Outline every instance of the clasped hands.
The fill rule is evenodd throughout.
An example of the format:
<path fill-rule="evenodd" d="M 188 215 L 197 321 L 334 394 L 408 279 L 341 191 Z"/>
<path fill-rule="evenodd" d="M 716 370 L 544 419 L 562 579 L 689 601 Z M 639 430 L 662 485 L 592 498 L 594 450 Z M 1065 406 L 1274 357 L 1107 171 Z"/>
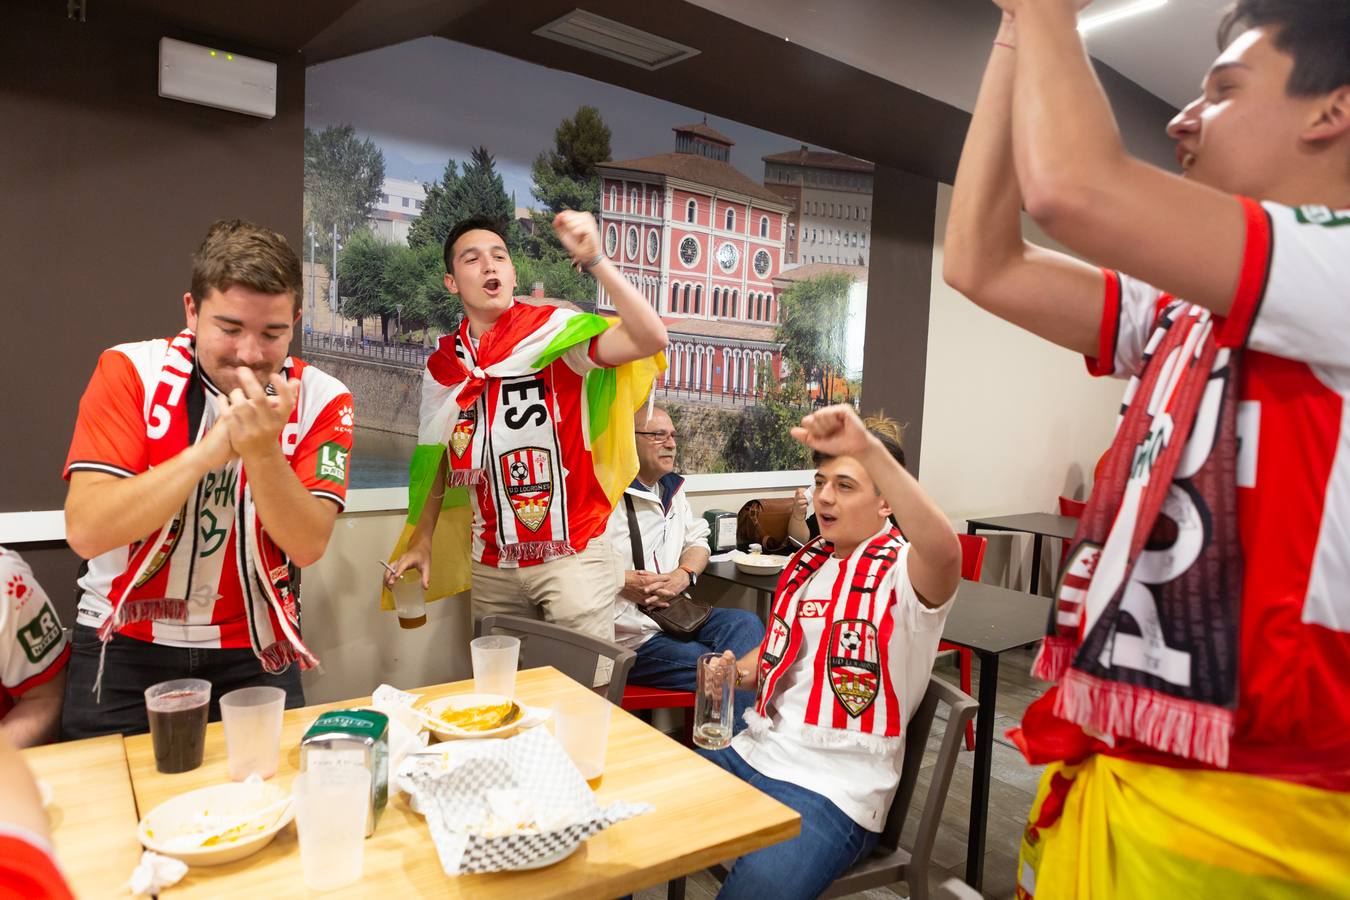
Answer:
<path fill-rule="evenodd" d="M 677 568 L 673 572 L 665 573 L 632 570 L 625 572 L 625 583 L 620 595 L 646 609 L 661 609 L 669 607 L 669 601 L 689 588 L 690 576 L 682 569 Z"/>
<path fill-rule="evenodd" d="M 300 382 L 297 378 L 287 380 L 279 374 L 272 374 L 268 380 L 275 393 L 270 395 L 252 370 L 240 366 L 236 371 L 240 385 L 226 394 L 222 393 L 216 399 L 217 419 L 200 444 L 206 454 L 210 469 L 219 468 L 238 456 L 247 459 L 280 450 L 279 438 L 296 404 Z"/>

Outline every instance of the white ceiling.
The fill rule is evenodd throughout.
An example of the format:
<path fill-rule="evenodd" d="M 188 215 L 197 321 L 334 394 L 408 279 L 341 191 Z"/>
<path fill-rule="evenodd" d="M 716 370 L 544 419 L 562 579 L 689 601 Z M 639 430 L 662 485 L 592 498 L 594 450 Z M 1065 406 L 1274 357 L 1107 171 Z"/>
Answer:
<path fill-rule="evenodd" d="M 973 106 L 989 44 L 999 20 L 999 12 L 991 0 L 691 0 L 698 5 L 755 28 L 776 35 L 969 111 Z M 1216 54 L 1215 28 L 1230 0 L 1170 0 L 1165 7 L 1105 26 L 1089 35 L 1088 46 L 1094 56 L 1175 107 L 1181 107 L 1196 95 L 1201 77 Z M 1089 15 L 1112 10 L 1130 0 L 1096 0 L 1085 13 Z"/>

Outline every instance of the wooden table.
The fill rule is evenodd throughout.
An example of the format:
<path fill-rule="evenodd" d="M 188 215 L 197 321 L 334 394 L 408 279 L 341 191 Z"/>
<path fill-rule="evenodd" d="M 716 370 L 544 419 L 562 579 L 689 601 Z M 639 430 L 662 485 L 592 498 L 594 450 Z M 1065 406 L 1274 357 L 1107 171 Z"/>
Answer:
<path fill-rule="evenodd" d="M 51 787 L 53 798 L 48 809 L 56 857 L 76 897 L 114 896 L 126 893 L 122 888 L 139 861 L 141 849 L 136 833 L 138 817 L 121 736 L 113 735 L 27 749 L 21 753 L 35 776 Z"/>
<path fill-rule="evenodd" d="M 544 898 L 620 896 L 796 836 L 801 828 L 798 814 L 713 765 L 616 706 L 612 710 L 605 771 L 595 793 L 602 806 L 617 800 L 652 803 L 654 811 L 617 824 L 586 841 L 576 853 L 560 863 L 536 871 L 450 877 L 443 872 L 423 818 L 409 810 L 404 797 L 390 803 L 365 846 L 363 880 L 333 896 L 413 897 L 418 896 Z M 268 847 L 244 861 L 195 869 L 165 897 L 289 897 L 306 895 L 295 829 L 286 827 Z M 149 737 L 144 735 L 125 739 L 137 804 L 143 812 L 181 792 L 227 781 L 222 725 L 208 725 L 204 765 L 191 772 L 167 776 L 156 771 Z M 363 705 L 364 699 L 286 711 L 283 724 L 281 761 L 277 781 L 288 786 L 298 770 L 300 737 L 321 711 Z M 557 698 L 587 690 L 550 667 L 519 672 L 516 697 L 529 705 L 549 707 Z M 471 680 L 417 690 L 428 698 L 473 691 Z"/>
<path fill-rule="evenodd" d="M 1078 523 L 1077 517 L 1043 513 L 1026 513 L 1011 515 L 967 520 L 967 532 L 973 535 L 979 530 L 1021 532 L 1033 534 L 1033 557 L 1030 578 L 1030 592 L 1034 594 L 1039 592 L 1040 563 L 1043 540 L 1046 536 L 1070 540 L 1074 537 Z"/>

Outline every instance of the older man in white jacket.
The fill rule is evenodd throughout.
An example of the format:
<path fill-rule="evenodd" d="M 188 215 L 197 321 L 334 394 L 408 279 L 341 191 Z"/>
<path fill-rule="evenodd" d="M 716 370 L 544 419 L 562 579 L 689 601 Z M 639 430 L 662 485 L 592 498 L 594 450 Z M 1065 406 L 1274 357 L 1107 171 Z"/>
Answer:
<path fill-rule="evenodd" d="M 640 471 L 611 516 L 605 536 L 625 569 L 625 584 L 615 600 L 615 640 L 638 654 L 629 682 L 673 690 L 695 690 L 697 660 L 701 654 L 730 650 L 738 658 L 760 646 L 765 631 L 756 614 L 740 609 L 713 608 L 709 617 L 690 641 L 667 635 L 643 609 L 662 609 L 675 597 L 693 587 L 709 561 L 708 524 L 694 514 L 683 489 L 684 477 L 673 473 L 677 438 L 669 415 L 664 410 L 644 408 L 637 413 L 636 434 Z M 753 692 L 737 692 L 735 728 L 743 727 L 741 711 L 753 702 Z M 642 569 L 635 569 L 633 531 L 630 527 L 630 506 L 641 539 L 637 547 L 643 562 Z"/>

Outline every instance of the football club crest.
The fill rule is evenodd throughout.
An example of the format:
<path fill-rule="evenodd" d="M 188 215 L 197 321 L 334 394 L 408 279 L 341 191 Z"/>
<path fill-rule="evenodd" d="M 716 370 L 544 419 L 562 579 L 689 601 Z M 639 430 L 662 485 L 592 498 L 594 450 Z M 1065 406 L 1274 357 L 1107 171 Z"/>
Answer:
<path fill-rule="evenodd" d="M 471 443 L 477 422 L 477 412 L 475 406 L 460 412 L 458 420 L 453 430 L 449 440 L 450 447 L 456 458 L 462 458 L 465 452 Z"/>
<path fill-rule="evenodd" d="M 768 640 L 762 655 L 766 663 L 771 667 L 781 659 L 786 650 L 789 640 L 789 628 L 783 619 L 777 616 L 773 616 L 769 624 L 768 633 Z"/>
<path fill-rule="evenodd" d="M 876 626 L 871 621 L 860 619 L 846 619 L 834 622 L 829 637 L 829 651 L 827 659 L 827 672 L 830 686 L 839 702 L 851 717 L 857 718 L 870 707 L 875 700 L 879 689 L 880 668 Z"/>
<path fill-rule="evenodd" d="M 537 447 L 527 447 L 499 456 L 499 463 L 505 491 L 517 519 L 530 531 L 537 532 L 549 514 L 552 496 L 551 454 L 549 450 Z"/>
<path fill-rule="evenodd" d="M 163 567 L 168 561 L 175 549 L 182 534 L 184 516 L 186 509 L 186 504 L 178 513 L 172 521 L 164 540 L 154 553 L 150 562 L 143 573 L 134 583 L 134 588 L 140 588 L 150 581 Z M 137 546 L 132 552 L 132 556 L 141 547 Z"/>

